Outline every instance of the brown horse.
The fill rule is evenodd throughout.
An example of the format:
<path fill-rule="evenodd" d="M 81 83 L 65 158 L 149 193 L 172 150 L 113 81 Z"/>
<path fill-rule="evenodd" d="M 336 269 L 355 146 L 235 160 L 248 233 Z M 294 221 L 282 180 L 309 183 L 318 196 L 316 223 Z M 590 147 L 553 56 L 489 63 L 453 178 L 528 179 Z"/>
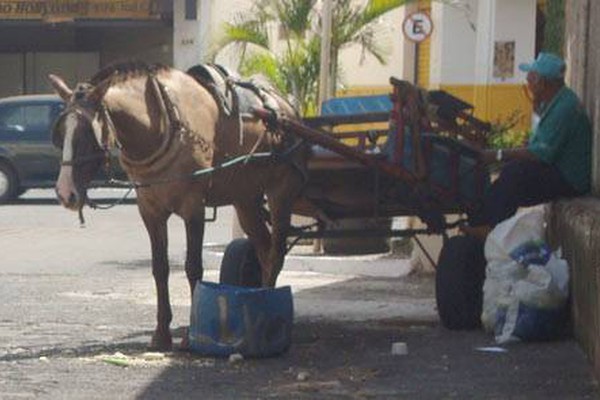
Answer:
<path fill-rule="evenodd" d="M 169 327 L 172 317 L 168 289 L 167 220 L 174 213 L 185 221 L 187 245 L 185 269 L 192 293 L 196 283 L 203 277 L 202 250 L 206 206 L 234 205 L 241 225 L 254 247 L 261 266 L 262 286 L 274 286 L 284 261 L 286 236 L 290 223 L 292 204 L 304 184 L 303 170 L 306 154 L 299 145 L 281 157 L 266 157 L 260 160 L 233 164 L 228 168 L 216 168 L 213 173 L 192 177 L 195 172 L 218 166 L 237 157 L 254 152 L 278 152 L 287 146 L 292 139 L 267 127 L 261 120 L 254 118 L 241 119 L 235 101 L 233 108 L 226 110 L 213 89 L 202 85 L 188 74 L 168 67 L 131 62 L 114 65 L 101 70 L 89 82 L 70 89 L 61 78 L 51 74 L 49 78 L 55 90 L 67 103 L 66 110 L 55 124 L 54 143 L 63 148 L 62 165 L 56 187 L 57 196 L 65 207 L 80 211 L 86 201 L 88 184 L 100 168 L 112 147 L 120 148 L 120 161 L 130 180 L 136 182 L 137 204 L 151 241 L 152 267 L 158 298 L 157 326 L 152 339 L 152 347 L 165 350 L 173 346 Z M 297 115 L 292 107 L 281 97 L 271 93 L 283 113 L 293 117 Z M 264 212 L 265 196 L 269 212 Z M 269 217 L 271 228 L 264 224 Z"/>

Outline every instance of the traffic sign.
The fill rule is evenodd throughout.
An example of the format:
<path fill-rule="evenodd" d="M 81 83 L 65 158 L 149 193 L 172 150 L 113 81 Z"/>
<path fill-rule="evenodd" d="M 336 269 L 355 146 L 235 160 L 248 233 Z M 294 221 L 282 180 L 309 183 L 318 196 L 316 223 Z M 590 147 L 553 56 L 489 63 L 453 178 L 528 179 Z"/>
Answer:
<path fill-rule="evenodd" d="M 422 11 L 418 11 L 408 15 L 403 22 L 403 33 L 408 40 L 419 43 L 427 39 L 431 34 L 433 30 L 433 23 L 428 13 Z"/>

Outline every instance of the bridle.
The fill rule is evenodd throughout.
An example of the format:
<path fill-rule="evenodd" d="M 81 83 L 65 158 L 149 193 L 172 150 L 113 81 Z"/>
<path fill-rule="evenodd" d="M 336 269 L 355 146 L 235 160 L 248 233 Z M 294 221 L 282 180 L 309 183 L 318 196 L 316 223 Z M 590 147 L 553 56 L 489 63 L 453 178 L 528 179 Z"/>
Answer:
<path fill-rule="evenodd" d="M 53 130 L 55 137 L 59 124 L 70 115 L 74 114 L 87 120 L 90 124 L 95 139 L 99 149 L 92 154 L 77 156 L 76 158 L 74 153 L 72 160 L 61 160 L 60 166 L 78 166 L 97 161 L 100 159 L 103 160 L 104 169 L 109 181 L 112 180 L 112 163 L 111 150 L 114 148 L 120 149 L 121 145 L 116 137 L 115 127 L 106 105 L 102 102 L 94 115 L 90 115 L 85 105 L 80 103 L 86 101 L 74 95 L 74 100 L 61 112 L 56 121 Z M 96 133 L 96 129 L 101 129 L 101 134 Z M 99 116 L 101 121 L 97 122 Z M 64 147 L 64 137 L 62 141 Z"/>

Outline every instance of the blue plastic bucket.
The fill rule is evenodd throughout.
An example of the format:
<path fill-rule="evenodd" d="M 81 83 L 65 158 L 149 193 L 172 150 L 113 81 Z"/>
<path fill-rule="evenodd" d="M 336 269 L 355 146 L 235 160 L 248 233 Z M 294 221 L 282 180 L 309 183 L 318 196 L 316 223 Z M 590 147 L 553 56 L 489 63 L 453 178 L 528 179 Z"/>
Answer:
<path fill-rule="evenodd" d="M 208 282 L 198 282 L 195 289 L 192 304 L 189 338 L 192 351 L 211 356 L 227 356 L 238 352 L 246 357 L 267 357 L 283 353 L 290 347 L 293 322 L 293 301 L 290 287 L 270 288 L 248 288 Z"/>

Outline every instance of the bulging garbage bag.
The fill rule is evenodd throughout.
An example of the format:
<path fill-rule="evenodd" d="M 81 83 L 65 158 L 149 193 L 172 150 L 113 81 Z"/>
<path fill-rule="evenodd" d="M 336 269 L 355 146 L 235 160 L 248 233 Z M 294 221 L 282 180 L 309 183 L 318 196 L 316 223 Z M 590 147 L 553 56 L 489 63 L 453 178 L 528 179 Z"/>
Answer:
<path fill-rule="evenodd" d="M 485 329 L 495 334 L 497 343 L 504 343 L 517 340 L 546 340 L 559 337 L 564 334 L 568 311 L 568 287 L 569 275 L 567 262 L 560 257 L 560 252 L 553 253 L 544 240 L 544 209 L 536 208 L 518 214 L 498 225 L 489 235 L 484 248 L 487 262 L 482 317 L 482 323 Z"/>

